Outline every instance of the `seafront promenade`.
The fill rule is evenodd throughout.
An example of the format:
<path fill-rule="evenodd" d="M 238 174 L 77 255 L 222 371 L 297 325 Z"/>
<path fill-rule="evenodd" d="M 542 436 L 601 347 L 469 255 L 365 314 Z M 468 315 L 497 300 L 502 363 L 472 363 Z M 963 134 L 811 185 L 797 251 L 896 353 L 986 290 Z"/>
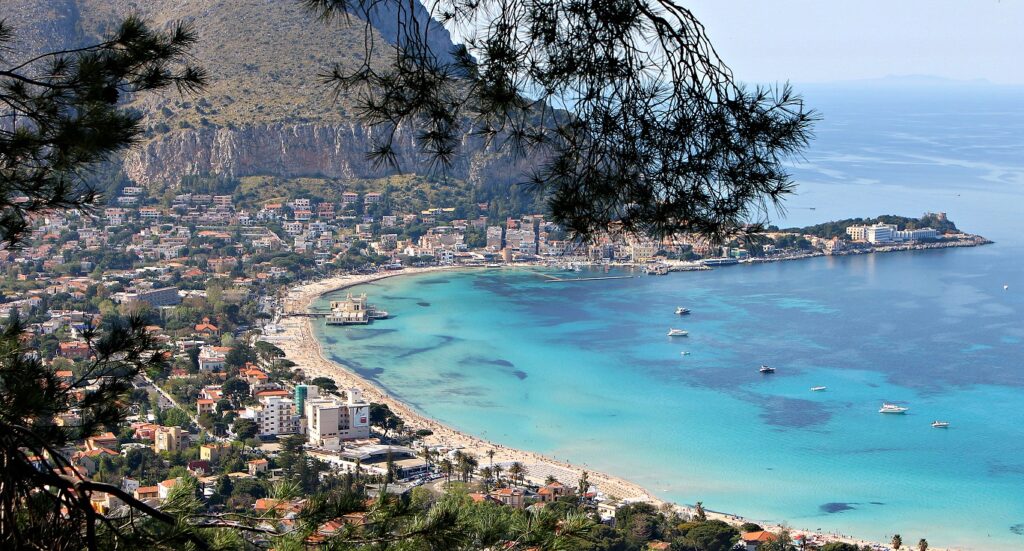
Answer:
<path fill-rule="evenodd" d="M 324 294 L 390 277 L 456 270 L 507 269 L 478 267 L 427 267 L 365 275 L 339 276 L 294 287 L 285 298 L 283 306 L 285 315 L 281 322 L 281 332 L 267 338 L 284 350 L 287 358 L 293 361 L 309 377 L 326 376 L 335 380 L 339 387 L 358 387 L 369 401 L 386 404 L 413 430 L 425 429 L 434 433 L 422 440 L 428 445 L 460 450 L 483 458 L 493 449 L 495 463 L 519 462 L 527 469 L 527 478 L 541 483 L 547 475 L 553 474 L 565 483 L 571 483 L 584 471 L 598 492 L 610 499 L 648 502 L 660 507 L 674 508 L 684 514 L 693 514 L 693 507 L 663 501 L 642 487 L 625 479 L 533 452 L 512 448 L 464 433 L 421 414 L 403 402 L 389 395 L 374 384 L 326 357 L 313 331 L 313 318 L 301 315 L 309 311 L 314 301 Z M 885 545 L 840 534 L 789 528 L 795 534 L 804 534 L 818 542 L 839 541 L 871 546 L 877 549 L 888 549 Z M 707 511 L 708 517 L 738 525 L 748 521 L 760 524 L 770 530 L 780 530 L 781 526 L 726 513 Z"/>

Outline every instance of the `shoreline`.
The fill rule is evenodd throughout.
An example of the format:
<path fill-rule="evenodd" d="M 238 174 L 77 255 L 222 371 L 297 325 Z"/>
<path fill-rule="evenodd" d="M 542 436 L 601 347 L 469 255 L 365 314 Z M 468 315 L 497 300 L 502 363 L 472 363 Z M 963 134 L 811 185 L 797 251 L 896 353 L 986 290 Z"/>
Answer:
<path fill-rule="evenodd" d="M 464 433 L 426 416 L 402 401 L 390 395 L 375 383 L 358 375 L 343 365 L 326 357 L 322 345 L 313 333 L 312 318 L 292 315 L 307 312 L 314 301 L 328 293 L 397 276 L 409 276 L 447 271 L 489 269 L 485 267 L 461 266 L 437 266 L 365 275 L 337 276 L 292 287 L 283 302 L 284 315 L 279 323 L 282 331 L 266 339 L 283 349 L 286 358 L 296 363 L 308 377 L 327 376 L 334 379 L 340 387 L 354 387 L 360 389 L 368 401 L 386 404 L 411 430 L 426 429 L 432 431 L 432 435 L 421 439 L 428 445 L 459 449 L 483 459 L 489 450 L 495 450 L 494 463 L 520 462 L 528 469 L 527 479 L 541 483 L 545 474 L 557 474 L 562 482 L 572 485 L 581 472 L 586 471 L 589 481 L 604 495 L 621 500 L 647 502 L 659 508 L 668 507 L 684 514 L 693 514 L 693 506 L 665 501 L 643 487 L 626 479 L 549 457 L 540 453 L 512 448 Z M 880 546 L 889 549 L 886 544 L 842 534 L 786 527 L 793 534 L 804 534 L 820 543 L 836 541 L 860 545 Z M 738 515 L 706 510 L 708 520 L 721 520 L 737 527 L 744 522 L 755 522 L 770 531 L 779 531 L 784 525 L 758 522 Z M 520 264 L 524 267 L 538 267 L 533 265 Z M 931 547 L 939 551 L 944 548 Z"/>

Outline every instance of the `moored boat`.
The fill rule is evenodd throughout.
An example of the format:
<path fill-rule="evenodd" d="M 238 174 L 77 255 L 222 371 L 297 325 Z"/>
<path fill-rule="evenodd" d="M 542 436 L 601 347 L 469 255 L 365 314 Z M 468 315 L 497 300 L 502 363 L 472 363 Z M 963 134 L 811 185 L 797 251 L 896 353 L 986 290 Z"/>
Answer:
<path fill-rule="evenodd" d="M 759 369 L 759 372 L 763 374 L 771 374 L 776 372 L 775 368 L 765 365 L 761 365 Z"/>
<path fill-rule="evenodd" d="M 904 414 L 910 408 L 889 403 L 883 403 L 882 407 L 880 408 L 879 413 L 888 414 Z"/>
<path fill-rule="evenodd" d="M 688 331 L 680 329 L 678 329 L 670 328 L 670 329 L 667 334 L 669 336 L 688 336 Z"/>
<path fill-rule="evenodd" d="M 948 428 L 950 424 L 949 422 L 942 421 L 936 420 L 930 425 L 934 428 Z"/>
<path fill-rule="evenodd" d="M 816 391 L 814 392 L 823 391 L 827 389 L 827 387 L 825 386 L 814 386 L 816 387 L 811 387 L 810 391 Z"/>
<path fill-rule="evenodd" d="M 682 307 L 677 307 L 675 311 L 675 314 L 680 315 L 686 315 L 690 313 L 690 310 L 686 308 Z"/>

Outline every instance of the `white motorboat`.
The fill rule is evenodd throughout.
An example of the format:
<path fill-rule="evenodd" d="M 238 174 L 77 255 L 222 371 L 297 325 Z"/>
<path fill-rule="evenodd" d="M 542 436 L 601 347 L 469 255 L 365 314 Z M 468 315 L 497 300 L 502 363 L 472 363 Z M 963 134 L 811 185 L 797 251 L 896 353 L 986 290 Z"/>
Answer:
<path fill-rule="evenodd" d="M 888 414 L 903 414 L 910 409 L 907 407 L 901 406 L 894 404 L 887 403 L 883 403 L 882 407 L 880 408 L 879 413 Z"/>
<path fill-rule="evenodd" d="M 690 353 L 689 351 L 683 351 L 680 353 L 682 356 L 686 356 L 690 355 Z"/>
<path fill-rule="evenodd" d="M 763 374 L 772 374 L 776 372 L 775 368 L 765 365 L 761 365 L 759 369 L 759 372 Z"/>
<path fill-rule="evenodd" d="M 942 421 L 936 420 L 930 425 L 934 428 L 948 428 L 950 424 L 949 422 Z"/>
<path fill-rule="evenodd" d="M 667 334 L 669 336 L 688 336 L 688 331 L 680 329 L 678 329 L 670 328 L 670 329 Z"/>
<path fill-rule="evenodd" d="M 816 387 L 811 387 L 810 391 L 816 391 L 814 392 L 823 391 L 827 389 L 827 387 L 825 386 L 814 386 Z"/>
<path fill-rule="evenodd" d="M 686 315 L 690 313 L 690 310 L 686 308 L 682 307 L 677 307 L 675 311 L 676 316 L 677 315 Z"/>

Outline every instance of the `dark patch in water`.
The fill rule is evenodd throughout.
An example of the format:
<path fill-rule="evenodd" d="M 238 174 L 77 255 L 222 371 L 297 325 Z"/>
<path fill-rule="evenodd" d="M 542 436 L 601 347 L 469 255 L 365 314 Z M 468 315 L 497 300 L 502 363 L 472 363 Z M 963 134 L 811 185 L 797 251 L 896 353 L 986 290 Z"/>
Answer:
<path fill-rule="evenodd" d="M 991 463 L 988 469 L 989 474 L 994 476 L 1005 475 L 1024 475 L 1024 464 Z"/>
<path fill-rule="evenodd" d="M 419 281 L 418 283 L 426 285 L 435 285 L 451 283 L 449 279 L 438 278 L 436 279 L 432 279 Z"/>
<path fill-rule="evenodd" d="M 332 337 L 326 336 L 322 339 L 328 344 L 336 344 L 337 340 Z"/>
<path fill-rule="evenodd" d="M 1012 525 L 1009 529 L 1011 533 L 1018 535 L 1024 535 L 1024 523 L 1021 523 Z"/>
<path fill-rule="evenodd" d="M 383 373 L 385 369 L 378 367 L 373 368 L 353 368 L 354 371 L 361 376 L 368 378 L 374 378 L 374 379 Z"/>
<path fill-rule="evenodd" d="M 424 302 L 423 301 L 415 303 L 419 306 L 423 307 L 427 307 L 431 306 L 431 303 L 429 302 Z"/>
<path fill-rule="evenodd" d="M 855 509 L 854 504 L 849 503 L 837 502 L 829 502 L 831 503 L 826 503 L 819 506 L 819 510 L 829 514 L 832 514 Z"/>
<path fill-rule="evenodd" d="M 516 370 L 512 372 L 518 379 L 523 380 L 527 378 L 528 374 L 520 370 Z"/>
<path fill-rule="evenodd" d="M 440 374 L 447 379 L 453 380 L 456 379 L 461 379 L 466 377 L 463 373 L 455 371 L 447 371 Z"/>
<path fill-rule="evenodd" d="M 871 501 L 873 502 L 868 502 L 873 505 L 883 506 L 886 504 L 883 502 L 877 502 Z"/>
<path fill-rule="evenodd" d="M 474 356 L 470 357 L 464 358 L 459 362 L 466 365 L 481 364 L 493 365 L 503 367 L 515 367 L 512 362 L 502 359 L 490 359 Z"/>
<path fill-rule="evenodd" d="M 820 403 L 808 400 L 772 396 L 756 395 L 753 401 L 763 409 L 760 416 L 766 424 L 786 428 L 806 428 L 827 423 L 831 416 L 830 412 Z"/>
<path fill-rule="evenodd" d="M 366 328 L 358 330 L 346 332 L 346 337 L 347 339 L 356 341 L 369 339 L 381 336 L 388 333 L 392 333 L 398 331 L 395 329 L 377 329 Z"/>
<path fill-rule="evenodd" d="M 399 358 L 405 358 L 420 354 L 434 350 L 438 348 L 437 346 L 431 346 L 429 347 L 422 347 L 409 349 L 405 352 L 397 356 Z"/>

